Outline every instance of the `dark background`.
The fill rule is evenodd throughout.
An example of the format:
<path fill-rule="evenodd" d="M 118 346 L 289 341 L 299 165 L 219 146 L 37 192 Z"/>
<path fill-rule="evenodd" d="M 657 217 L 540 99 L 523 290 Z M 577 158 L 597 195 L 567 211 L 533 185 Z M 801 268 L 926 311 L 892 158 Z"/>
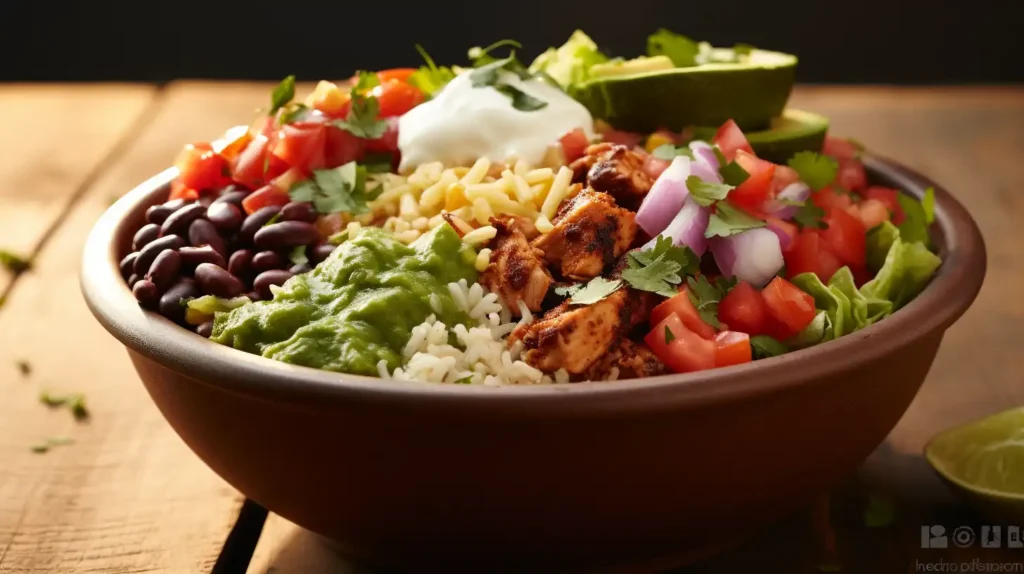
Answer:
<path fill-rule="evenodd" d="M 941 0 L 930 2 L 911 0 L 683 0 L 559 1 L 555 0 L 453 1 L 340 0 L 167 2 L 0 0 L 0 55 L 0 81 L 167 81 L 178 78 L 277 79 L 292 73 L 305 80 L 347 77 L 355 68 L 376 69 L 420 64 L 412 45 L 419 41 L 439 63 L 465 63 L 465 49 L 508 37 L 521 41 L 529 59 L 548 46 L 561 44 L 577 26 L 590 34 L 608 54 L 630 57 L 642 53 L 646 36 L 660 25 L 719 46 L 742 42 L 796 54 L 801 58 L 798 80 L 809 83 L 999 83 L 1024 81 L 1020 14 L 1024 0 Z"/>

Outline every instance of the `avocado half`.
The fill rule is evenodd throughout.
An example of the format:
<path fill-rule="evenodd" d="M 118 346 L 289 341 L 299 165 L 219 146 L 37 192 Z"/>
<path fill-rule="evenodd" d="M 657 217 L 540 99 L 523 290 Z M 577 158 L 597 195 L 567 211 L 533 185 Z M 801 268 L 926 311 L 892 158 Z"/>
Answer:
<path fill-rule="evenodd" d="M 688 126 L 717 126 L 732 118 L 743 129 L 753 131 L 768 128 L 771 119 L 782 113 L 794 84 L 797 59 L 794 55 L 762 50 L 753 50 L 743 63 L 711 63 L 690 67 L 647 71 L 634 74 L 601 76 L 570 87 L 570 94 L 579 101 L 597 118 L 605 120 L 617 129 L 645 133 L 664 128 L 677 132 Z M 714 48 L 725 56 L 732 51 L 726 48 Z"/>
<path fill-rule="evenodd" d="M 757 157 L 784 165 L 794 154 L 803 151 L 811 151 L 818 152 L 822 150 L 829 124 L 828 119 L 815 113 L 793 109 L 786 109 L 780 116 L 770 120 L 770 128 L 766 130 L 747 132 L 745 134 Z"/>

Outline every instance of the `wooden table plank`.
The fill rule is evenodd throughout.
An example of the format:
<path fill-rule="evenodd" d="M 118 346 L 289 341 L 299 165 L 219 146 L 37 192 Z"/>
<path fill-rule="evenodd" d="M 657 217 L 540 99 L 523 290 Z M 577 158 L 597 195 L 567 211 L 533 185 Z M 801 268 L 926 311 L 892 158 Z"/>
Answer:
<path fill-rule="evenodd" d="M 927 439 L 945 428 L 1013 406 L 1024 404 L 1024 386 L 1019 384 L 1024 361 L 1019 342 L 1024 339 L 1024 302 L 1014 295 L 1024 291 L 1024 259 L 1019 256 L 1024 241 L 1024 197 L 1018 189 L 1024 175 L 1024 88 L 854 88 L 814 86 L 798 88 L 791 105 L 828 115 L 831 119 L 834 133 L 858 138 L 879 153 L 894 157 L 935 178 L 961 199 L 981 225 L 988 247 L 989 267 L 987 280 L 977 302 L 958 324 L 950 329 L 923 389 L 893 432 L 834 499 L 832 516 L 845 573 L 913 572 L 913 559 L 935 562 L 942 558 L 1024 560 L 1024 555 L 969 551 L 917 551 L 921 524 L 976 525 L 979 518 L 964 511 L 932 474 L 920 455 Z M 689 574 L 712 574 L 741 571 L 817 572 L 819 542 L 805 512 L 763 532 L 743 546 L 711 562 L 680 571 Z M 355 568 L 339 557 L 316 536 L 271 513 L 251 563 L 250 574 L 353 572 Z M 861 517 L 865 494 L 882 492 L 896 500 L 898 523 L 888 528 L 865 529 Z"/>
<path fill-rule="evenodd" d="M 147 396 L 121 346 L 100 327 L 90 315 L 79 292 L 77 276 L 82 242 L 110 200 L 169 165 L 184 142 L 214 138 L 226 127 L 253 120 L 253 110 L 268 97 L 268 89 L 242 85 L 210 86 L 181 84 L 168 87 L 150 125 L 119 160 L 90 188 L 38 256 L 36 271 L 18 279 L 0 316 L 0 366 L 7 374 L 0 378 L 0 420 L 5 421 L 0 443 L 0 572 L 205 572 L 211 567 L 236 517 L 241 497 L 194 456 L 174 433 Z M 76 423 L 65 409 L 49 412 L 37 399 L 42 389 L 85 393 L 93 416 L 86 424 Z M 30 446 L 50 436 L 69 436 L 77 442 L 41 454 L 30 452 Z M 32 364 L 31 377 L 18 377 L 13 366 L 18 359 Z"/>
<path fill-rule="evenodd" d="M 0 87 L 0 151 L 0 179 L 4 184 L 0 189 L 0 247 L 21 255 L 30 256 L 46 232 L 55 222 L 73 195 L 144 111 L 156 89 L 150 86 L 96 85 L 77 86 L 71 91 L 65 86 L 16 85 Z M 10 274 L 0 269 L 0 294 L 5 293 L 10 281 Z"/>

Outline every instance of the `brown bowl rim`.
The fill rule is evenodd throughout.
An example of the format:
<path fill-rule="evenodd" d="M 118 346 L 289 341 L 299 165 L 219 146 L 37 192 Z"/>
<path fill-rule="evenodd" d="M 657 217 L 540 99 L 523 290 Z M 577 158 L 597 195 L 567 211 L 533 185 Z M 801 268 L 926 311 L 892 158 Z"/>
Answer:
<path fill-rule="evenodd" d="M 906 347 L 927 334 L 947 328 L 965 312 L 980 291 L 986 268 L 986 253 L 982 235 L 968 212 L 949 192 L 922 175 L 891 160 L 868 154 L 863 161 L 872 180 L 920 197 L 928 186 L 935 188 L 935 225 L 932 233 L 944 263 L 926 289 L 904 308 L 870 327 L 817 346 L 750 363 L 699 372 L 629 380 L 542 385 L 492 387 L 406 382 L 329 372 L 275 361 L 208 341 L 137 305 L 118 270 L 120 251 L 134 232 L 125 229 L 131 220 L 141 221 L 141 211 L 159 201 L 178 172 L 172 167 L 141 183 L 110 206 L 95 224 L 85 244 L 80 279 L 86 302 L 98 321 L 127 348 L 174 371 L 207 384 L 261 398 L 295 404 L 321 403 L 336 400 L 381 403 L 412 408 L 471 409 L 484 415 L 513 414 L 550 415 L 616 413 L 677 409 L 748 398 L 803 385 L 824 384 L 830 374 L 851 370 Z"/>

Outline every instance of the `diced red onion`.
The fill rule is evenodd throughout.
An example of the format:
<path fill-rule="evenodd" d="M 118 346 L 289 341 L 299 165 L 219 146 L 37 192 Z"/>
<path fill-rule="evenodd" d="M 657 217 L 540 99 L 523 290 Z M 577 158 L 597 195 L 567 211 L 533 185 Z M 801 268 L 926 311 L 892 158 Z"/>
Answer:
<path fill-rule="evenodd" d="M 691 198 L 687 197 L 682 208 L 660 234 L 670 239 L 675 246 L 687 245 L 699 256 L 703 254 L 707 247 L 707 242 L 705 235 L 708 226 L 711 210 L 698 204 Z M 656 237 L 644 245 L 642 249 L 652 249 L 658 237 Z"/>
<path fill-rule="evenodd" d="M 696 159 L 700 159 L 706 162 L 713 170 L 717 171 L 720 167 L 718 159 L 714 152 L 711 144 L 707 142 L 698 140 L 695 140 L 689 143 L 689 147 L 693 152 Z"/>
<path fill-rule="evenodd" d="M 778 224 L 783 220 L 776 218 L 769 218 L 767 221 L 767 228 L 776 234 L 779 240 L 781 249 L 784 251 L 788 249 L 792 243 L 794 237 L 789 233 L 790 232 Z"/>
<path fill-rule="evenodd" d="M 713 167 L 702 158 L 698 158 L 691 162 L 691 174 L 697 176 L 705 182 L 714 183 L 721 183 L 721 177 L 716 168 Z"/>
<path fill-rule="evenodd" d="M 788 205 L 776 200 L 783 199 L 798 202 L 804 202 L 809 198 L 811 190 L 808 185 L 802 182 L 795 182 L 787 186 L 780 191 L 775 199 L 766 202 L 765 207 L 765 212 L 785 220 L 791 219 L 798 209 L 798 206 Z"/>
<path fill-rule="evenodd" d="M 710 240 L 710 248 L 719 269 L 725 276 L 733 276 L 740 280 L 745 281 L 757 287 L 764 287 L 784 265 L 783 255 L 778 236 L 767 228 L 755 228 L 727 237 L 716 237 Z"/>
<path fill-rule="evenodd" d="M 672 161 L 668 168 L 659 176 L 644 199 L 636 215 L 636 223 L 652 237 L 656 236 L 666 228 L 683 206 L 689 192 L 686 185 L 686 178 L 690 175 L 691 161 L 686 156 L 677 156 Z"/>

